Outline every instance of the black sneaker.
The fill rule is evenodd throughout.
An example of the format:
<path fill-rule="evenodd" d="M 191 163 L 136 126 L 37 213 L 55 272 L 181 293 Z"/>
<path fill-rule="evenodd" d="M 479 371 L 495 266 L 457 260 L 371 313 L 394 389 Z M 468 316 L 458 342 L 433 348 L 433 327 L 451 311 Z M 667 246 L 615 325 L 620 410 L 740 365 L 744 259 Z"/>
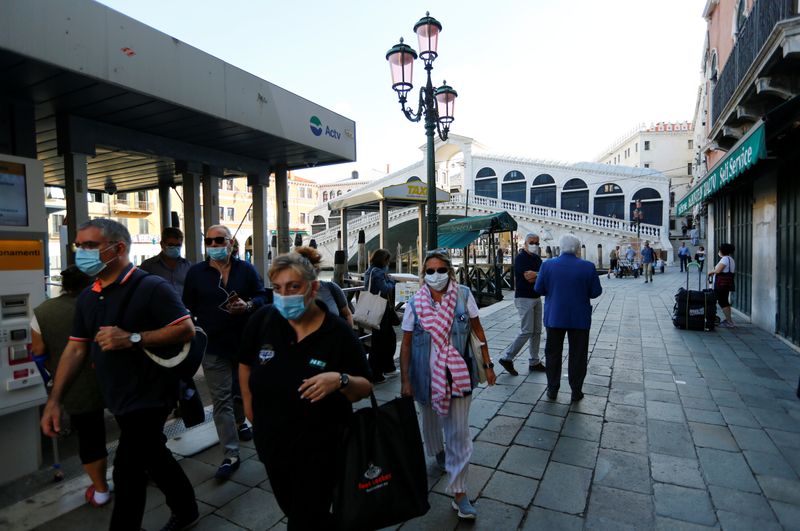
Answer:
<path fill-rule="evenodd" d="M 546 393 L 547 397 L 551 400 L 553 400 L 557 399 L 558 390 L 552 390 L 548 388 Z"/>
<path fill-rule="evenodd" d="M 194 526 L 198 522 L 200 517 L 199 513 L 195 510 L 194 514 L 186 517 L 179 516 L 173 513 L 167 523 L 161 529 L 161 531 L 179 531 L 188 529 Z"/>
<path fill-rule="evenodd" d="M 514 361 L 503 358 L 499 358 L 499 363 L 510 375 L 515 376 L 519 374 L 514 367 L 513 362 Z"/>
<path fill-rule="evenodd" d="M 252 431 L 250 427 L 247 423 L 243 423 L 238 430 L 238 437 L 240 441 L 252 441 L 253 437 Z"/>
<path fill-rule="evenodd" d="M 239 467 L 240 463 L 239 456 L 231 458 L 225 458 L 215 474 L 215 478 L 219 480 L 228 480 L 232 475 Z"/>
<path fill-rule="evenodd" d="M 584 398 L 584 394 L 580 391 L 573 391 L 571 395 L 571 400 L 572 402 L 576 402 L 581 400 Z"/>
<path fill-rule="evenodd" d="M 540 362 L 532 365 L 529 365 L 529 372 L 545 372 L 546 370 L 545 365 Z"/>

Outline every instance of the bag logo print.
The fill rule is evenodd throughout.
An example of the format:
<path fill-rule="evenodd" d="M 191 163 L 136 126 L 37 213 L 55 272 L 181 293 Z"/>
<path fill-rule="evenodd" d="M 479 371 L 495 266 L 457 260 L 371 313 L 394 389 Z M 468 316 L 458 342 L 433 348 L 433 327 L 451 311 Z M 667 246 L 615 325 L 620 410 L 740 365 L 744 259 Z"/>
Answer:
<path fill-rule="evenodd" d="M 388 486 L 392 478 L 392 473 L 388 472 L 384 474 L 382 468 L 370 462 L 367 470 L 363 473 L 364 481 L 358 483 L 358 489 L 366 493 L 369 493 L 382 488 Z"/>

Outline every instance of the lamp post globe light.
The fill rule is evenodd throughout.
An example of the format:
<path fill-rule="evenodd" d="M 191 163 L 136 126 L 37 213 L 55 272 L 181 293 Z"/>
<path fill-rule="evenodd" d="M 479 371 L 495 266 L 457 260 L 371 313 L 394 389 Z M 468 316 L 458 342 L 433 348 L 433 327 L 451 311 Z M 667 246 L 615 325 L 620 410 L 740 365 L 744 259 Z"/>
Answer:
<path fill-rule="evenodd" d="M 444 81 L 441 87 L 434 88 L 431 77 L 433 62 L 437 56 L 438 38 L 443 26 L 426 12 L 426 16 L 420 19 L 414 26 L 414 31 L 418 37 L 420 51 L 418 56 L 416 51 L 404 43 L 402 39 L 387 52 L 386 58 L 390 66 L 392 81 L 392 88 L 397 92 L 402 111 L 408 120 L 418 123 L 423 117 L 427 139 L 427 249 L 434 249 L 438 247 L 438 223 L 436 199 L 434 131 L 442 141 L 447 141 L 450 124 L 454 121 L 453 111 L 457 92 Z M 416 111 L 406 105 L 408 93 L 412 90 L 413 64 L 418 57 L 422 60 L 427 74 L 427 84 L 420 88 L 418 107 Z"/>

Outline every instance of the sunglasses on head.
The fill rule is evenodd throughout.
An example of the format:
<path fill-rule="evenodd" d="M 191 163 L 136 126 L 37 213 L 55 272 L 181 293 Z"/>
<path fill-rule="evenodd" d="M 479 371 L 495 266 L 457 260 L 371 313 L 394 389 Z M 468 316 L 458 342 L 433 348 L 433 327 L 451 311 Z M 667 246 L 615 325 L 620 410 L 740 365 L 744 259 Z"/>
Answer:
<path fill-rule="evenodd" d="M 231 239 L 228 238 L 223 236 L 218 236 L 213 238 L 206 237 L 204 240 L 206 246 L 208 246 L 212 245 L 212 243 L 220 244 L 220 245 L 224 244 Z"/>
<path fill-rule="evenodd" d="M 432 275 L 435 273 L 444 274 L 449 272 L 447 271 L 449 271 L 447 267 L 442 267 L 435 269 L 431 268 L 427 268 L 425 271 L 427 275 Z"/>

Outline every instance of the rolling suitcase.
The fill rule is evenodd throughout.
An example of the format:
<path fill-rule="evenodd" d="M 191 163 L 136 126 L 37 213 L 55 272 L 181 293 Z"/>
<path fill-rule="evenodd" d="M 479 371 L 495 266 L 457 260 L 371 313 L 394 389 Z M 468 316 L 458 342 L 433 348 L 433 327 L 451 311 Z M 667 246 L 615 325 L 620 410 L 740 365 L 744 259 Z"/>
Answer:
<path fill-rule="evenodd" d="M 696 330 L 706 330 L 713 331 L 715 326 L 716 310 L 716 296 L 713 289 L 702 289 L 702 281 L 699 275 L 698 290 L 689 290 L 689 268 L 687 267 L 686 288 L 681 287 L 675 295 L 675 304 L 673 310 L 673 322 L 674 326 L 681 329 Z"/>

